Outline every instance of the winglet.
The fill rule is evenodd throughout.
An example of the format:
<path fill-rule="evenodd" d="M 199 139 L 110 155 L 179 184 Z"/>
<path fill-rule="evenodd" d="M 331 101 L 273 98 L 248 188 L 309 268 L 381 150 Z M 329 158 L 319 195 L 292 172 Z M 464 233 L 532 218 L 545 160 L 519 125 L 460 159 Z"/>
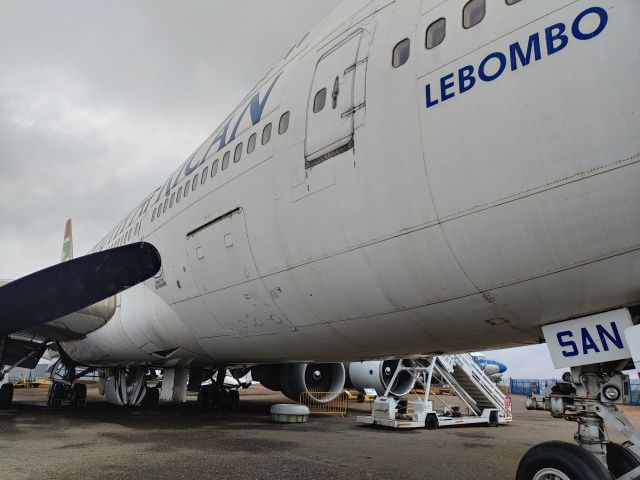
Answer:
<path fill-rule="evenodd" d="M 61 261 L 64 262 L 73 259 L 73 248 L 72 225 L 72 220 L 68 219 L 65 225 L 64 239 L 62 248 Z"/>

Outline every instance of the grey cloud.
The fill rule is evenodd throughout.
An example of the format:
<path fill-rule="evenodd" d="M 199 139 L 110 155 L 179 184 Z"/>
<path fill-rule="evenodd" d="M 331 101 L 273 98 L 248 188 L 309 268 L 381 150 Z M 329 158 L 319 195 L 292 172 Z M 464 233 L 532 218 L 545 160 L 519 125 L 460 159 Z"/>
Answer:
<path fill-rule="evenodd" d="M 70 0 L 63 2 L 13 0 L 0 3 L 0 240 L 0 277 L 15 278 L 58 261 L 64 220 L 73 216 L 76 253 L 84 253 L 196 148 L 279 58 L 340 1 L 299 2 L 295 0 L 253 1 L 201 1 L 175 2 L 150 0 L 97 2 Z"/>

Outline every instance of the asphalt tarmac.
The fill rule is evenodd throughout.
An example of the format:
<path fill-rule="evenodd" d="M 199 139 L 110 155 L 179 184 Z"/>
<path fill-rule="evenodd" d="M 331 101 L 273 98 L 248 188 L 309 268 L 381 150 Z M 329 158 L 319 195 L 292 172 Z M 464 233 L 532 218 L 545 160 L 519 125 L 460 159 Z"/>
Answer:
<path fill-rule="evenodd" d="M 14 410 L 0 412 L 0 480 L 221 479 L 313 479 L 332 480 L 336 478 L 381 479 L 513 479 L 521 455 L 534 445 L 547 440 L 571 441 L 577 426 L 563 420 L 554 420 L 547 412 L 525 411 L 522 397 L 513 397 L 514 420 L 511 425 L 496 427 L 461 427 L 435 430 L 395 431 L 357 425 L 355 416 L 369 411 L 370 405 L 353 404 L 348 417 L 312 416 L 307 424 L 285 425 L 271 423 L 269 409 L 272 404 L 290 402 L 282 396 L 255 386 L 241 393 L 241 411 L 220 413 L 199 410 L 192 396 L 186 404 L 165 404 L 150 410 L 130 409 L 108 404 L 90 388 L 87 407 L 77 410 L 49 411 L 46 407 L 46 388 L 31 390 L 16 390 Z M 628 408 L 629 416 L 636 425 L 640 424 L 638 409 Z M 616 432 L 610 432 L 613 440 L 623 440 Z"/>

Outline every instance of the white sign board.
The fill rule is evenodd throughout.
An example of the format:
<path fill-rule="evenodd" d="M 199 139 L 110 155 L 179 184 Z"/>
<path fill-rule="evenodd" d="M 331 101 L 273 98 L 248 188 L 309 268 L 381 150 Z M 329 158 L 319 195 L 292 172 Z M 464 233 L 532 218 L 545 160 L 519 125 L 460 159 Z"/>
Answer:
<path fill-rule="evenodd" d="M 366 395 L 372 398 L 378 397 L 377 396 L 377 391 L 373 388 L 365 388 L 364 390 Z"/>
<path fill-rule="evenodd" d="M 626 308 L 545 326 L 542 328 L 555 368 L 561 368 L 620 360 L 632 357 L 623 331 L 633 325 L 630 313 Z"/>

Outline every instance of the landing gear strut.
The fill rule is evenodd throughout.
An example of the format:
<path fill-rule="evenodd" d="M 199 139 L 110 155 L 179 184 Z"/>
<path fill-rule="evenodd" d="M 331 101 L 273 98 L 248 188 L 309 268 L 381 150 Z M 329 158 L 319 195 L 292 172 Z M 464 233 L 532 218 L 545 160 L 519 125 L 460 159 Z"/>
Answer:
<path fill-rule="evenodd" d="M 87 388 L 85 384 L 77 383 L 77 380 L 93 370 L 93 368 L 88 368 L 78 373 L 76 366 L 71 362 L 63 360 L 62 354 L 60 360 L 55 364 L 50 377 L 53 382 L 49 389 L 47 403 L 50 408 L 54 410 L 67 406 L 74 408 L 84 407 L 86 404 Z"/>
<path fill-rule="evenodd" d="M 222 367 L 217 370 L 216 378 L 211 377 L 211 384 L 202 386 L 199 391 L 197 402 L 199 407 L 213 409 L 218 411 L 227 410 L 239 410 L 239 393 L 237 389 L 225 387 L 224 382 L 226 375 L 226 368 Z"/>
<path fill-rule="evenodd" d="M 547 410 L 554 417 L 576 422 L 579 427 L 574 437 L 578 445 L 561 442 L 547 442 L 533 447 L 521 460 L 517 473 L 517 480 L 595 480 L 615 478 L 629 480 L 640 478 L 640 437 L 633 426 L 616 406 L 625 403 L 625 394 L 628 390 L 628 378 L 620 371 L 627 365 L 626 361 L 571 367 L 571 372 L 563 376 L 564 383 L 557 383 L 547 395 L 528 398 L 526 404 L 527 409 Z M 605 421 L 629 439 L 623 446 L 610 442 L 605 427 Z"/>
<path fill-rule="evenodd" d="M 5 384 L 4 361 L 4 354 L 7 341 L 7 337 L 0 337 L 0 410 L 7 410 L 11 409 L 12 405 L 13 397 L 13 385 L 7 381 Z"/>

